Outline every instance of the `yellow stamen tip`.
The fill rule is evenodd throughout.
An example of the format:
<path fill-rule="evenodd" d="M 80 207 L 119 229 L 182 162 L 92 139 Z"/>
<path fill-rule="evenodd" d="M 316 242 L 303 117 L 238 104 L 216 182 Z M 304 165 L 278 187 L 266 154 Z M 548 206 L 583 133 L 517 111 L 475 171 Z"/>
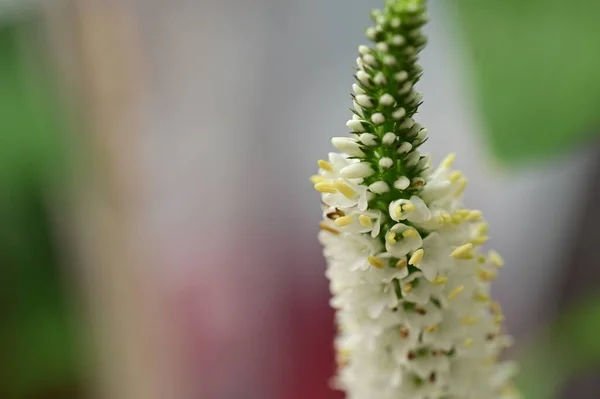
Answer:
<path fill-rule="evenodd" d="M 479 221 L 482 219 L 483 215 L 481 211 L 479 210 L 474 210 L 470 212 L 467 218 L 467 220 L 472 221 Z"/>
<path fill-rule="evenodd" d="M 490 260 L 495 266 L 500 268 L 500 267 L 504 266 L 504 260 L 499 253 L 493 250 L 490 250 L 488 254 Z"/>
<path fill-rule="evenodd" d="M 470 211 L 471 210 L 465 209 L 460 209 L 455 212 L 459 214 L 459 215 L 463 217 L 467 217 L 469 215 Z"/>
<path fill-rule="evenodd" d="M 484 222 L 480 224 L 474 230 L 476 235 L 481 236 L 485 235 L 488 231 L 488 224 L 485 222 Z"/>
<path fill-rule="evenodd" d="M 371 218 L 365 215 L 360 215 L 359 218 L 359 222 L 363 227 L 368 228 L 372 227 L 372 223 Z"/>
<path fill-rule="evenodd" d="M 320 222 L 320 224 L 319 225 L 321 230 L 326 231 L 335 235 L 339 235 L 340 233 L 339 231 L 326 224 L 325 222 Z"/>
<path fill-rule="evenodd" d="M 383 260 L 379 258 L 374 256 L 369 256 L 368 259 L 369 264 L 376 268 L 381 269 L 385 267 L 385 264 Z"/>
<path fill-rule="evenodd" d="M 464 340 L 464 343 L 463 343 L 466 348 L 471 348 L 474 343 L 475 342 L 473 338 L 468 338 Z"/>
<path fill-rule="evenodd" d="M 333 166 L 331 163 L 324 160 L 319 160 L 318 162 L 318 166 L 322 169 L 328 172 L 333 172 L 334 170 Z"/>
<path fill-rule="evenodd" d="M 406 259 L 401 259 L 395 264 L 396 268 L 401 269 L 403 269 L 407 267 L 408 265 L 408 263 Z"/>
<path fill-rule="evenodd" d="M 344 227 L 349 225 L 353 223 L 353 217 L 351 216 L 341 216 L 343 217 L 339 217 L 333 222 L 339 227 Z"/>
<path fill-rule="evenodd" d="M 440 215 L 440 216 L 444 221 L 444 222 L 448 223 L 452 222 L 452 217 L 449 213 L 445 212 Z"/>
<path fill-rule="evenodd" d="M 450 183 L 451 182 L 456 182 L 462 177 L 462 173 L 459 171 L 453 171 L 449 176 Z"/>
<path fill-rule="evenodd" d="M 487 282 L 490 282 L 496 279 L 496 272 L 492 270 L 488 270 L 480 268 L 477 273 L 480 280 Z"/>
<path fill-rule="evenodd" d="M 464 317 L 461 321 L 463 325 L 475 325 L 479 323 L 479 319 L 475 317 Z"/>
<path fill-rule="evenodd" d="M 430 282 L 434 285 L 443 285 L 448 282 L 448 278 L 444 276 L 437 276 L 434 281 Z"/>
<path fill-rule="evenodd" d="M 489 237 L 487 236 L 481 236 L 471 239 L 470 242 L 474 245 L 481 245 L 485 243 L 489 240 Z"/>
<path fill-rule="evenodd" d="M 313 175 L 312 177 L 311 175 L 310 181 L 314 184 L 316 184 L 325 181 L 325 178 L 323 176 L 317 175 Z"/>
<path fill-rule="evenodd" d="M 461 285 L 462 286 L 458 286 L 451 290 L 448 296 L 449 299 L 453 299 L 457 297 L 465 288 L 465 287 Z"/>
<path fill-rule="evenodd" d="M 398 219 L 402 217 L 402 208 L 400 206 L 396 206 L 394 209 L 394 212 L 397 219 L 398 217 Z"/>
<path fill-rule="evenodd" d="M 460 179 L 458 183 L 460 186 L 458 190 L 455 195 L 456 198 L 460 197 L 462 195 L 466 188 L 468 183 L 467 179 L 463 177 L 463 178 Z"/>
<path fill-rule="evenodd" d="M 464 220 L 462 216 L 460 214 L 454 213 L 456 214 L 451 215 L 451 222 L 455 224 L 460 224 Z"/>
<path fill-rule="evenodd" d="M 411 291 L 412 293 L 413 285 L 410 283 L 408 283 L 404 285 L 403 290 L 406 294 L 409 294 Z"/>
<path fill-rule="evenodd" d="M 500 314 L 502 314 L 502 308 L 499 302 L 498 302 L 495 301 L 490 304 L 490 308 L 493 313 L 497 315 Z"/>
<path fill-rule="evenodd" d="M 315 190 L 322 193 L 337 193 L 337 191 L 335 187 L 330 183 L 326 182 L 319 182 L 314 185 Z"/>
<path fill-rule="evenodd" d="M 481 264 L 484 264 L 487 260 L 485 256 L 481 255 L 480 254 L 477 258 L 477 262 Z"/>
<path fill-rule="evenodd" d="M 496 315 L 494 318 L 494 322 L 499 325 L 499 324 L 503 324 L 502 323 L 505 319 L 506 318 L 502 315 Z"/>
<path fill-rule="evenodd" d="M 473 251 L 473 244 L 469 243 L 463 244 L 465 245 L 460 246 L 453 251 L 450 255 L 450 257 L 457 259 L 467 260 L 468 259 L 473 259 L 474 255 L 472 249 Z"/>
<path fill-rule="evenodd" d="M 407 212 L 411 212 L 415 210 L 416 209 L 415 205 L 411 202 L 405 202 L 407 203 L 403 204 L 402 209 Z"/>
<path fill-rule="evenodd" d="M 478 302 L 487 303 L 490 299 L 488 295 L 484 293 L 480 292 L 476 292 L 478 293 L 475 293 L 473 299 Z"/>
<path fill-rule="evenodd" d="M 354 199 L 356 196 L 356 192 L 349 186 L 343 182 L 341 181 L 336 181 L 333 185 L 336 190 L 338 191 L 347 198 L 350 199 Z"/>
<path fill-rule="evenodd" d="M 396 239 L 396 233 L 394 232 L 389 232 L 386 236 L 386 241 L 391 244 L 393 245 L 394 244 L 397 242 Z"/>
<path fill-rule="evenodd" d="M 424 254 L 424 250 L 421 248 L 414 252 L 408 262 L 411 265 L 418 265 L 421 261 L 423 258 Z"/>
<path fill-rule="evenodd" d="M 436 331 L 438 327 L 437 325 L 432 325 L 430 326 L 425 328 L 424 331 L 424 332 L 431 333 Z"/>
<path fill-rule="evenodd" d="M 456 159 L 456 154 L 452 153 L 451 153 L 442 161 L 441 166 L 445 168 L 451 168 L 453 165 Z"/>
<path fill-rule="evenodd" d="M 419 236 L 418 235 L 418 232 L 414 229 L 412 228 L 408 228 L 410 229 L 405 230 L 402 232 L 402 236 L 406 238 Z"/>

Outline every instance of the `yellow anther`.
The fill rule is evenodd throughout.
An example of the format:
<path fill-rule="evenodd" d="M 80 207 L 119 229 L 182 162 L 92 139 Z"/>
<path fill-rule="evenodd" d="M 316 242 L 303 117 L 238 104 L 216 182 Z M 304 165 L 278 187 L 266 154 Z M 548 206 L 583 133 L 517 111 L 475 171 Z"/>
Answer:
<path fill-rule="evenodd" d="M 412 228 L 408 228 L 410 229 L 407 229 L 402 232 L 402 236 L 406 238 L 414 237 L 418 236 L 418 232 L 414 229 Z"/>
<path fill-rule="evenodd" d="M 451 215 L 451 222 L 455 224 L 459 224 L 464 220 L 462 216 L 456 213 Z"/>
<path fill-rule="evenodd" d="M 404 285 L 403 289 L 404 293 L 409 294 L 411 291 L 412 293 L 413 285 L 410 283 L 408 283 Z"/>
<path fill-rule="evenodd" d="M 488 224 L 485 222 L 478 224 L 477 226 L 474 230 L 474 231 L 477 236 L 481 236 L 485 235 L 488 231 Z"/>
<path fill-rule="evenodd" d="M 356 196 L 356 192 L 349 186 L 343 182 L 341 181 L 336 181 L 333 185 L 339 192 L 347 198 L 350 199 L 354 199 Z"/>
<path fill-rule="evenodd" d="M 376 268 L 381 269 L 385 267 L 385 264 L 383 260 L 379 258 L 374 256 L 369 256 L 368 259 L 369 264 Z"/>
<path fill-rule="evenodd" d="M 494 250 L 490 250 L 488 254 L 489 259 L 492 264 L 499 268 L 503 266 L 504 266 L 504 261 L 500 254 Z"/>
<path fill-rule="evenodd" d="M 319 225 L 321 230 L 326 231 L 335 235 L 339 235 L 340 233 L 339 231 L 326 224 L 325 222 L 320 222 L 320 224 Z"/>
<path fill-rule="evenodd" d="M 497 315 L 502 314 L 502 308 L 499 302 L 493 301 L 495 302 L 490 303 L 490 308 L 493 314 Z"/>
<path fill-rule="evenodd" d="M 457 297 L 465 288 L 462 284 L 461 286 L 458 286 L 451 290 L 448 296 L 449 299 L 453 299 Z"/>
<path fill-rule="evenodd" d="M 333 172 L 334 170 L 334 168 L 332 164 L 331 163 L 324 160 L 319 160 L 318 162 L 318 166 L 322 169 L 328 172 Z"/>
<path fill-rule="evenodd" d="M 396 263 L 395 267 L 399 269 L 403 269 L 407 267 L 408 265 L 408 263 L 406 259 L 404 258 L 402 259 L 401 259 Z"/>
<path fill-rule="evenodd" d="M 463 217 L 467 217 L 469 215 L 470 211 L 471 210 L 465 209 L 460 209 L 456 211 L 456 213 Z"/>
<path fill-rule="evenodd" d="M 396 233 L 394 232 L 388 232 L 390 233 L 386 234 L 386 242 L 393 245 L 394 244 L 397 242 L 396 239 Z"/>
<path fill-rule="evenodd" d="M 440 215 L 442 219 L 443 217 L 444 222 L 448 223 L 452 222 L 452 217 L 448 212 L 444 212 Z"/>
<path fill-rule="evenodd" d="M 332 184 L 328 182 L 319 182 L 314 185 L 315 190 L 319 192 L 326 193 L 337 193 L 337 191 L 333 184 Z"/>
<path fill-rule="evenodd" d="M 490 299 L 490 297 L 486 294 L 482 292 L 476 292 L 473 297 L 474 300 L 478 302 L 487 303 Z"/>
<path fill-rule="evenodd" d="M 487 282 L 490 282 L 496 279 L 496 272 L 492 270 L 488 270 L 480 268 L 477 273 L 480 280 Z"/>
<path fill-rule="evenodd" d="M 339 227 L 344 227 L 352 224 L 353 222 L 353 217 L 349 215 L 347 216 L 342 216 L 335 219 L 334 223 Z"/>
<path fill-rule="evenodd" d="M 368 228 L 372 227 L 372 223 L 371 218 L 365 215 L 360 215 L 359 218 L 359 222 L 363 227 Z"/>
<path fill-rule="evenodd" d="M 452 153 L 451 153 L 442 161 L 441 166 L 444 168 L 451 168 L 453 165 L 456 159 L 456 154 Z"/>
<path fill-rule="evenodd" d="M 474 245 L 481 245 L 485 243 L 489 240 L 489 237 L 487 236 L 479 236 L 470 240 L 470 244 L 471 243 Z"/>
<path fill-rule="evenodd" d="M 481 255 L 480 255 L 478 256 L 477 257 L 477 262 L 481 264 L 482 264 L 486 263 L 487 259 L 485 256 Z"/>
<path fill-rule="evenodd" d="M 407 202 L 402 205 L 402 210 L 406 211 L 407 212 L 411 212 L 415 210 L 416 209 L 415 205 L 411 202 Z"/>
<path fill-rule="evenodd" d="M 431 333 L 435 332 L 437 330 L 438 326 L 436 325 L 432 325 L 427 327 L 424 329 L 424 332 Z"/>
<path fill-rule="evenodd" d="M 467 243 L 455 249 L 450 255 L 450 257 L 457 259 L 467 260 L 468 259 L 473 259 L 474 256 L 473 251 L 473 244 L 469 243 Z"/>
<path fill-rule="evenodd" d="M 402 209 L 399 205 L 395 207 L 394 210 L 395 215 L 398 219 L 402 217 Z"/>
<path fill-rule="evenodd" d="M 459 171 L 453 171 L 449 176 L 449 181 L 455 183 L 453 182 L 457 182 L 462 176 L 462 173 Z"/>
<path fill-rule="evenodd" d="M 431 283 L 431 284 L 436 285 L 443 285 L 448 282 L 448 278 L 444 276 L 437 276 Z"/>
<path fill-rule="evenodd" d="M 467 186 L 467 179 L 463 177 L 463 178 L 460 179 L 458 183 L 460 186 L 456 193 L 455 192 L 455 197 L 457 198 L 461 196 L 465 190 Z"/>
<path fill-rule="evenodd" d="M 468 348 L 472 347 L 475 341 L 473 338 L 466 338 L 463 343 L 466 348 Z"/>
<path fill-rule="evenodd" d="M 461 321 L 463 325 L 475 325 L 479 323 L 479 319 L 475 317 L 464 317 Z"/>
<path fill-rule="evenodd" d="M 495 316 L 494 317 L 494 322 L 498 325 L 502 324 L 502 323 L 505 319 L 506 318 L 502 315 L 497 315 Z"/>
<path fill-rule="evenodd" d="M 422 261 L 424 254 L 424 250 L 421 248 L 414 252 L 408 262 L 411 265 L 417 265 Z"/>
<path fill-rule="evenodd" d="M 468 221 L 479 221 L 481 220 L 483 215 L 481 211 L 479 210 L 474 210 L 470 212 L 467 218 Z"/>
<path fill-rule="evenodd" d="M 325 181 L 325 178 L 323 176 L 317 175 L 313 175 L 312 177 L 311 175 L 310 181 L 314 184 L 316 184 Z"/>

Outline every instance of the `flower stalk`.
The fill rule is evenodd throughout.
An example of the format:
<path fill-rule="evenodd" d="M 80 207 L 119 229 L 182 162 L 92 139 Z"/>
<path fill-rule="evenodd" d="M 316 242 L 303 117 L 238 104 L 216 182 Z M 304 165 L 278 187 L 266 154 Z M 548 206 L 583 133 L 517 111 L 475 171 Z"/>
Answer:
<path fill-rule="evenodd" d="M 488 240 L 487 225 L 480 211 L 463 208 L 460 201 L 468 182 L 461 172 L 453 169 L 455 157 L 452 153 L 435 169 L 420 149 L 427 139 L 427 130 L 413 119 L 423 98 L 415 89 L 423 70 L 417 63 L 419 54 L 428 41 L 421 29 L 427 20 L 425 0 L 386 0 L 384 11 L 372 11 L 373 26 L 365 32 L 373 46 L 359 46 L 353 94 L 353 117 L 347 123 L 351 136 L 333 138 L 331 144 L 341 152 L 329 154 L 329 159 L 319 161 L 319 173 L 310 179 L 322 196 L 323 218 L 319 235 L 328 265 L 326 274 L 329 279 L 339 332 L 335 342 L 339 371 L 334 383 L 352 399 L 416 399 L 515 398 L 518 394 L 510 382 L 515 369 L 513 364 L 499 362 L 500 352 L 512 342 L 502 329 L 503 316 L 500 305 L 490 299 L 490 285 L 504 261 L 494 250 L 484 254 L 481 247 Z"/>

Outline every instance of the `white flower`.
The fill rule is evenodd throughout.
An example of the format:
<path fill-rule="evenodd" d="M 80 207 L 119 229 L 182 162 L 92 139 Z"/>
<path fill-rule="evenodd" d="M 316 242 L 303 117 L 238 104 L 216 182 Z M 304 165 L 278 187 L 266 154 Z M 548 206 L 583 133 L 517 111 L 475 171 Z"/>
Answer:
<path fill-rule="evenodd" d="M 448 309 L 445 309 L 442 314 L 442 321 L 433 327 L 423 332 L 422 339 L 423 344 L 429 345 L 435 348 L 450 351 L 464 335 L 464 326 L 452 310 Z"/>
<path fill-rule="evenodd" d="M 424 252 L 424 256 L 417 266 L 421 271 L 427 280 L 434 281 L 438 276 L 454 266 L 454 262 L 452 258 L 450 258 L 451 249 L 440 237 L 438 233 L 432 232 L 424 239 L 422 245 Z"/>
<path fill-rule="evenodd" d="M 404 299 L 413 303 L 420 305 L 425 305 L 430 302 L 432 297 L 437 298 L 439 297 L 442 291 L 442 287 L 438 285 L 433 284 L 422 277 L 422 273 L 413 273 L 402 281 L 401 288 Z"/>
<path fill-rule="evenodd" d="M 504 262 L 496 252 L 482 254 L 479 247 L 487 241 L 487 225 L 480 211 L 462 208 L 461 198 L 468 182 L 461 172 L 452 169 L 455 155 L 448 156 L 433 170 L 428 156 L 421 156 L 420 150 L 429 132 L 412 118 L 422 98 L 413 90 L 422 69 L 416 64 L 418 48 L 412 40 L 423 38 L 417 25 L 425 18 L 423 1 L 386 0 L 393 6 L 373 15 L 378 26 L 368 29 L 368 37 L 375 42 L 374 48 L 360 46 L 354 93 L 354 114 L 348 124 L 353 133 L 351 137 L 334 137 L 331 142 L 342 154 L 330 153 L 327 161 L 319 161 L 319 174 L 310 178 L 320 195 L 324 212 L 319 234 L 327 264 L 326 277 L 330 280 L 331 304 L 336 310 L 336 321 L 339 331 L 335 344 L 339 369 L 335 384 L 350 399 L 517 399 L 516 392 L 509 387 L 516 369 L 510 364 L 498 364 L 496 358 L 512 341 L 502 330 L 503 315 L 500 305 L 490 299 L 490 285 Z M 388 81 L 398 85 L 395 92 L 388 87 Z"/>
<path fill-rule="evenodd" d="M 386 242 L 385 246 L 388 253 L 392 256 L 401 258 L 412 252 L 422 247 L 422 239 L 418 232 L 414 228 L 402 223 L 396 223 L 386 235 Z"/>
<path fill-rule="evenodd" d="M 412 196 L 409 200 L 405 199 L 401 199 L 391 202 L 389 206 L 389 213 L 391 218 L 395 221 L 407 220 L 413 223 L 421 224 L 430 220 L 432 215 L 430 210 L 422 199 L 416 196 Z"/>
<path fill-rule="evenodd" d="M 380 234 L 381 220 L 381 211 L 362 211 L 357 208 L 357 209 L 336 219 L 334 223 L 341 232 L 350 233 L 370 233 L 371 237 L 376 237 Z M 333 213 L 337 212 L 336 208 L 331 207 L 325 212 Z M 358 205 L 358 201 L 354 205 Z"/>

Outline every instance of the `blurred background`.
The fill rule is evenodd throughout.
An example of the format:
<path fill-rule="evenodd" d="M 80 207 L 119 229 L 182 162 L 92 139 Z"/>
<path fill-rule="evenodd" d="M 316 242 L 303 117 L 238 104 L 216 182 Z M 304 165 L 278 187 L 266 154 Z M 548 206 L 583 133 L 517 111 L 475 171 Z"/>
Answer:
<path fill-rule="evenodd" d="M 0 399 L 144 398 L 263 399 L 342 398 L 327 385 L 334 368 L 332 341 L 334 330 L 321 249 L 316 239 L 321 210 L 308 178 L 316 169 L 316 161 L 331 151 L 330 137 L 346 134 L 353 61 L 369 22 L 369 10 L 382 6 L 383 0 L 170 0 L 21 0 L 2 0 L 0 12 Z M 600 119 L 600 49 L 597 45 L 600 2 L 544 0 L 489 2 L 474 0 L 430 1 L 429 45 L 421 57 L 425 75 L 420 85 L 425 101 L 417 118 L 431 131 L 426 150 L 439 161 L 450 151 L 458 153 L 458 166 L 469 176 L 468 205 L 483 210 L 490 224 L 491 245 L 505 255 L 506 265 L 494 289 L 506 312 L 508 327 L 519 342 L 509 355 L 522 361 L 521 385 L 526 399 L 597 398 L 600 351 L 600 251 L 599 247 L 600 153 L 596 140 Z"/>

